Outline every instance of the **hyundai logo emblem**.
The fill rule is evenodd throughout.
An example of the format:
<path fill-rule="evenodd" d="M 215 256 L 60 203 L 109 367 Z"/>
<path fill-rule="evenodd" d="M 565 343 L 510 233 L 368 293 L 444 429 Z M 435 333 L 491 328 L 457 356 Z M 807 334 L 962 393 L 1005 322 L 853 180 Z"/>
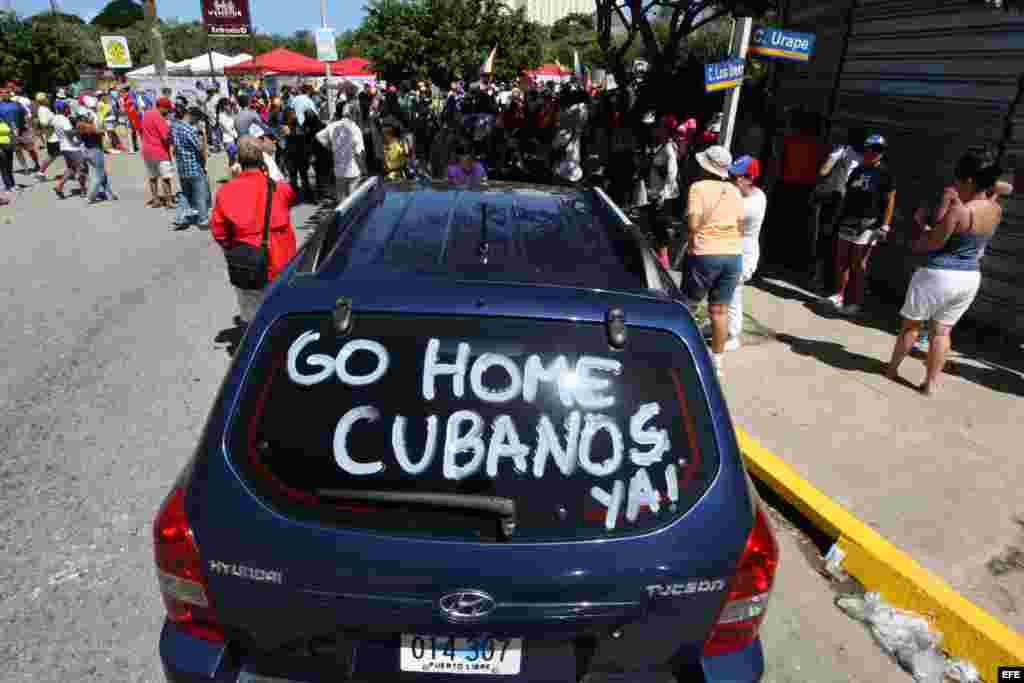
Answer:
<path fill-rule="evenodd" d="M 443 595 L 439 601 L 439 608 L 446 617 L 452 621 L 461 622 L 479 620 L 491 613 L 496 608 L 496 601 L 487 593 L 477 590 L 465 590 Z"/>

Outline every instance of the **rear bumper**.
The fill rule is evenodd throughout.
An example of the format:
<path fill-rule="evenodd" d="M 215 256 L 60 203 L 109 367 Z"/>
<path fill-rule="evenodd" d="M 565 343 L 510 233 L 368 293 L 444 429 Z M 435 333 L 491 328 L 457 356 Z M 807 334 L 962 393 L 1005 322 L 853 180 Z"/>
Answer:
<path fill-rule="evenodd" d="M 166 620 L 160 635 L 159 652 L 166 678 L 169 683 L 234 683 L 237 679 L 238 671 L 225 666 L 227 647 L 221 643 L 213 643 L 188 635 Z"/>
<path fill-rule="evenodd" d="M 169 622 L 165 622 L 160 637 L 160 656 L 168 683 L 236 683 L 241 672 L 228 656 L 226 645 L 211 643 L 186 634 Z M 686 683 L 758 683 L 763 676 L 764 664 L 761 642 L 757 640 L 743 651 L 730 655 L 701 659 L 685 665 L 678 678 L 664 672 L 588 673 L 579 683 L 673 683 L 677 680 Z M 274 672 L 274 680 L 298 683 L 336 683 L 339 679 L 337 668 L 331 667 L 319 672 L 303 667 L 304 671 L 285 672 Z M 465 682 L 465 677 L 455 676 L 431 675 L 423 680 L 430 683 Z M 513 681 L 524 680 L 514 676 Z"/>

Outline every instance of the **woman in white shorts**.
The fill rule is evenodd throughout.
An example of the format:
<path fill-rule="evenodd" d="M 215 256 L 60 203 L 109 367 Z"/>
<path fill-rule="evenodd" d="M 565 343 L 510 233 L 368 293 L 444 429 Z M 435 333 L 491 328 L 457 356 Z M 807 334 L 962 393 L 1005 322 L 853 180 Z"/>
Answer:
<path fill-rule="evenodd" d="M 951 208 L 940 225 L 925 228 L 911 246 L 913 251 L 927 254 L 925 265 L 917 270 L 912 278 L 901 314 L 904 320 L 902 330 L 896 341 L 887 374 L 892 379 L 897 379 L 899 366 L 916 342 L 923 321 L 931 321 L 931 338 L 927 361 L 927 375 L 919 390 L 929 396 L 935 389 L 951 344 L 949 333 L 974 301 L 981 284 L 980 261 L 1002 218 L 1002 209 L 994 197 L 993 190 L 1002 171 L 994 161 L 974 153 L 967 153 L 959 162 L 956 169 L 957 187 L 961 202 Z"/>

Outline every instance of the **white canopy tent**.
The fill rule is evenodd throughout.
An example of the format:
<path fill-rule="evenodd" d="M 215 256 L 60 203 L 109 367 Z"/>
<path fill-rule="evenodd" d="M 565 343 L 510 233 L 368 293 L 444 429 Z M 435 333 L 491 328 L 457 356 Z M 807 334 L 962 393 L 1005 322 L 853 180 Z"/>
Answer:
<path fill-rule="evenodd" d="M 212 74 L 210 67 L 211 53 L 205 53 L 172 66 L 168 66 L 169 75 L 179 76 L 183 75 L 194 76 L 219 76 L 224 75 L 224 67 L 250 60 L 252 55 L 246 54 L 241 54 L 234 56 L 230 56 L 215 52 L 212 52 L 213 69 Z"/>
<path fill-rule="evenodd" d="M 149 65 L 126 73 L 126 77 L 130 79 L 133 78 L 145 78 L 157 76 L 156 65 Z M 170 61 L 166 61 L 166 64 L 168 71 L 178 65 Z"/>

